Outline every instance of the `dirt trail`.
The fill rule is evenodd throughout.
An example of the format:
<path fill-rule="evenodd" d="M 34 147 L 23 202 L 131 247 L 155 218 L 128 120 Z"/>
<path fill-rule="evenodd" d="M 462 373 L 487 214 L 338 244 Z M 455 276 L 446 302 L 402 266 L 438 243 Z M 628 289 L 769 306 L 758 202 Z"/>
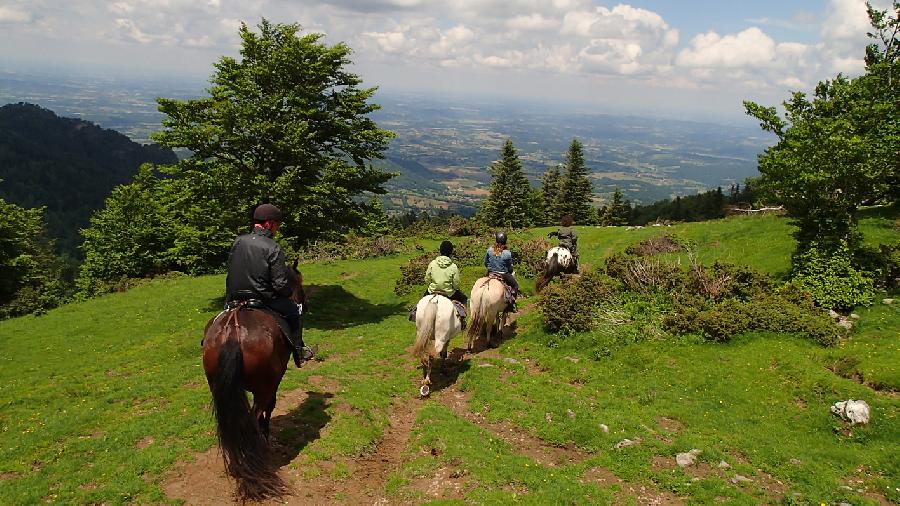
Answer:
<path fill-rule="evenodd" d="M 306 476 L 309 467 L 296 468 L 289 465 L 304 447 L 326 429 L 317 422 L 304 421 L 304 406 L 311 404 L 326 405 L 332 393 L 310 392 L 300 389 L 287 393 L 280 401 L 272 420 L 273 449 L 281 468 L 281 474 L 293 495 L 257 503 L 263 505 L 286 504 L 290 505 L 331 504 L 390 504 L 383 491 L 387 476 L 400 466 L 402 454 L 407 445 L 421 402 L 397 402 L 390 411 L 389 426 L 385 428 L 384 436 L 372 453 L 354 459 L 342 458 L 320 463 L 319 476 Z M 236 503 L 233 483 L 225 476 L 223 463 L 218 449 L 214 448 L 204 453 L 198 454 L 193 462 L 180 464 L 173 473 L 163 484 L 163 489 L 170 498 L 183 500 L 188 505 L 206 505 Z M 334 478 L 333 473 L 348 478 Z"/>

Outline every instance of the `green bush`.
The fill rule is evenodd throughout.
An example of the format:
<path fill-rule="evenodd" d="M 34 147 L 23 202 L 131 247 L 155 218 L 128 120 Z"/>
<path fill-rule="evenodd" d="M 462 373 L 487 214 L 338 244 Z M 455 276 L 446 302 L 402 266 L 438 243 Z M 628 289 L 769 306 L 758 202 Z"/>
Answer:
<path fill-rule="evenodd" d="M 564 276 L 547 286 L 542 295 L 539 305 L 544 325 L 546 329 L 552 332 L 570 333 L 587 331 L 593 329 L 597 323 L 597 311 L 601 303 L 612 296 L 617 290 L 617 284 L 610 279 L 594 271 L 585 271 L 579 276 Z"/>
<path fill-rule="evenodd" d="M 311 244 L 296 253 L 303 262 L 312 262 L 351 259 L 364 259 L 391 255 L 400 252 L 404 245 L 402 241 L 394 237 L 387 235 L 372 237 L 361 236 L 350 234 L 341 241 L 318 241 Z M 289 259 L 294 255 L 286 252 Z"/>
<path fill-rule="evenodd" d="M 606 272 L 610 277 L 620 280 L 630 290 L 641 293 L 650 293 L 659 291 L 670 292 L 682 287 L 686 284 L 686 275 L 679 265 L 657 259 L 617 253 L 611 256 L 607 261 Z"/>
<path fill-rule="evenodd" d="M 721 342 L 729 341 L 734 335 L 755 330 L 792 333 L 800 334 L 824 346 L 831 346 L 837 343 L 844 332 L 821 309 L 814 306 L 809 299 L 797 299 L 796 289 L 792 287 L 787 290 L 786 295 L 779 293 L 758 294 L 755 298 L 746 301 L 735 298 L 729 298 L 720 303 L 712 304 L 699 297 L 691 297 L 676 302 L 672 313 L 663 317 L 663 328 L 675 334 L 700 333 L 709 340 Z"/>
<path fill-rule="evenodd" d="M 810 292 L 813 299 L 822 307 L 841 310 L 849 310 L 856 306 L 870 304 L 874 297 L 873 279 L 854 267 L 852 253 L 845 242 L 834 247 L 826 248 L 813 244 L 795 255 L 794 262 L 793 280 L 799 287 Z"/>
<path fill-rule="evenodd" d="M 542 271 L 547 252 L 553 246 L 546 238 L 540 237 L 541 238 L 531 239 L 526 241 L 517 246 L 513 252 L 514 263 L 517 276 L 532 278 L 537 277 Z"/>
<path fill-rule="evenodd" d="M 401 272 L 401 276 L 395 283 L 394 292 L 398 295 L 406 295 L 413 292 L 418 287 L 424 286 L 424 277 L 428 266 L 435 256 L 435 253 L 426 253 L 413 258 L 406 264 L 400 267 Z"/>

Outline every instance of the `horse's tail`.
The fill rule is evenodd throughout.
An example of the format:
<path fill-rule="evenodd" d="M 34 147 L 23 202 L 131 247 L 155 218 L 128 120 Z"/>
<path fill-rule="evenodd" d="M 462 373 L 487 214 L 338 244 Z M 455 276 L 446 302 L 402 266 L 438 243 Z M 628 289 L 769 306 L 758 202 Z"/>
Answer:
<path fill-rule="evenodd" d="M 283 494 L 287 489 L 270 457 L 270 451 L 267 442 L 261 433 L 253 416 L 244 391 L 243 370 L 243 357 L 239 340 L 227 336 L 219 351 L 213 390 L 213 408 L 217 423 L 217 434 L 222 453 L 226 471 L 236 481 L 239 496 L 244 499 L 256 500 Z M 227 326 L 225 332 L 240 331 L 235 327 Z"/>
<path fill-rule="evenodd" d="M 558 253 L 554 252 L 549 260 L 547 261 L 544 269 L 536 282 L 536 291 L 541 292 L 549 282 L 560 270 L 558 259 Z"/>
<path fill-rule="evenodd" d="M 472 300 L 471 309 L 471 321 L 467 333 L 467 339 L 469 343 L 474 343 L 481 334 L 484 324 L 483 308 L 485 304 L 485 293 L 489 286 L 489 282 L 484 282 L 474 288 L 471 295 Z"/>
<path fill-rule="evenodd" d="M 427 302 L 421 315 L 421 319 L 417 318 L 417 329 L 416 340 L 413 349 L 413 354 L 424 363 L 427 363 L 431 353 L 429 346 L 435 341 L 435 324 L 437 315 L 438 297 L 432 297 Z M 418 324 L 421 320 L 421 326 Z"/>

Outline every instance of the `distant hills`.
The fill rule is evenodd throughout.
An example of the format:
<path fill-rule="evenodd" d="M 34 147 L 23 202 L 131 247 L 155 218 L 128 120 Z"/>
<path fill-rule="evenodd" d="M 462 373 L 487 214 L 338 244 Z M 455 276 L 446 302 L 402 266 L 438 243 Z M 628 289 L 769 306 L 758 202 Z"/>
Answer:
<path fill-rule="evenodd" d="M 81 240 L 79 229 L 88 226 L 91 213 L 100 208 L 114 186 L 130 181 L 142 163 L 170 164 L 177 160 L 175 154 L 158 146 L 138 144 L 119 132 L 102 128 L 84 120 L 60 117 L 52 111 L 33 104 L 19 103 L 0 106 L 0 198 L 24 207 L 46 207 L 45 215 L 49 234 L 57 239 L 57 250 L 76 258 Z"/>

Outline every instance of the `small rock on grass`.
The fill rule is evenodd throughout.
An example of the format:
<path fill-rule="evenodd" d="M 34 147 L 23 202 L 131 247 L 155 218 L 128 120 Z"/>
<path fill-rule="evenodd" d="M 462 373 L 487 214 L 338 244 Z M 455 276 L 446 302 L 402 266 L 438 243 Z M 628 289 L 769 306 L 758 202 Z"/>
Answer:
<path fill-rule="evenodd" d="M 631 440 L 626 438 L 616 444 L 614 448 L 617 449 L 625 448 L 631 446 L 638 445 L 641 441 L 639 437 L 635 440 Z"/>
<path fill-rule="evenodd" d="M 854 400 L 850 400 L 837 402 L 830 408 L 832 413 L 853 425 L 858 424 L 869 424 L 870 410 L 868 404 L 862 400 Z"/>
<path fill-rule="evenodd" d="M 731 479 L 732 484 L 749 483 L 753 482 L 753 480 L 742 475 L 737 474 L 739 475 L 734 475 Z"/>
<path fill-rule="evenodd" d="M 567 416 L 570 418 L 574 419 L 576 416 L 575 412 L 570 409 L 567 409 Z"/>
<path fill-rule="evenodd" d="M 721 460 L 723 461 L 720 461 L 717 467 L 721 469 L 727 469 L 731 468 L 731 465 L 726 462 L 727 461 Z"/>
<path fill-rule="evenodd" d="M 509 357 L 505 357 L 504 360 L 506 362 L 512 364 L 519 364 L 519 362 L 517 359 Z"/>
<path fill-rule="evenodd" d="M 829 309 L 828 313 L 830 317 L 834 320 L 839 320 L 841 317 L 841 315 L 832 309 Z"/>
<path fill-rule="evenodd" d="M 851 313 L 848 317 L 852 320 L 859 320 L 860 318 L 860 316 L 859 315 L 855 313 Z"/>
<path fill-rule="evenodd" d="M 600 424 L 599 426 L 601 431 L 605 433 L 608 433 L 609 431 L 609 427 L 605 424 Z"/>
<path fill-rule="evenodd" d="M 677 465 L 681 467 L 685 467 L 690 466 L 694 464 L 697 456 L 702 452 L 698 449 L 693 449 L 688 452 L 676 454 L 676 461 Z"/>
<path fill-rule="evenodd" d="M 895 299 L 891 298 L 886 298 L 882 300 L 882 303 L 886 305 L 890 305 L 894 303 L 895 301 Z"/>
<path fill-rule="evenodd" d="M 801 462 L 800 460 L 795 458 L 791 458 L 789 462 L 793 465 L 798 466 L 802 463 Z"/>

